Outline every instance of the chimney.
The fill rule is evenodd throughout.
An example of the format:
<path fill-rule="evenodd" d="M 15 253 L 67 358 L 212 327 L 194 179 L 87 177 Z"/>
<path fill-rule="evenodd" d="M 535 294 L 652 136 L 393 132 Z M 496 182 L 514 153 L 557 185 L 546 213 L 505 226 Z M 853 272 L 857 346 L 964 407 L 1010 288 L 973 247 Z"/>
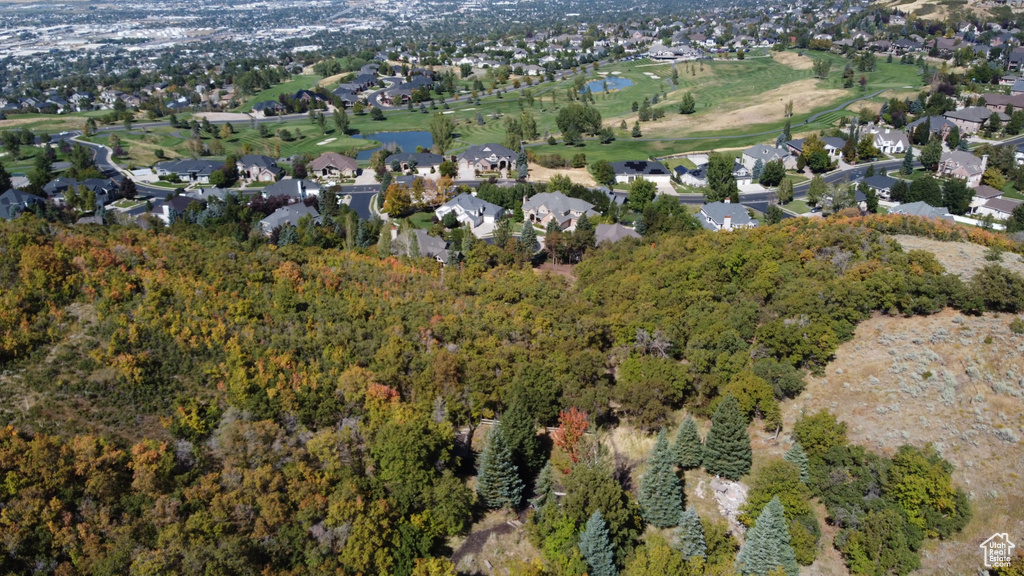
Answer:
<path fill-rule="evenodd" d="M 981 161 L 982 159 L 981 166 L 981 172 L 984 173 L 986 169 L 989 156 L 988 154 L 982 156 Z"/>
<path fill-rule="evenodd" d="M 731 230 L 732 228 L 732 218 L 729 214 L 724 217 L 723 225 L 723 229 L 727 230 Z"/>

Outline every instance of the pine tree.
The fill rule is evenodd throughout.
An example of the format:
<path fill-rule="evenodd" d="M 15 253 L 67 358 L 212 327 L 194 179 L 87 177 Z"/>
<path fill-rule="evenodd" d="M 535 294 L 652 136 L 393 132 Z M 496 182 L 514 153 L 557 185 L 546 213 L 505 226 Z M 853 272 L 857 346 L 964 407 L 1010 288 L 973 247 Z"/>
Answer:
<path fill-rule="evenodd" d="M 485 505 L 490 508 L 517 507 L 521 501 L 523 487 L 518 470 L 514 463 L 504 435 L 500 427 L 494 427 L 487 436 L 487 442 L 481 455 L 478 468 L 477 491 Z"/>
<path fill-rule="evenodd" d="M 462 244 L 461 248 L 464 258 L 474 247 L 477 240 L 468 223 L 463 228 Z"/>
<path fill-rule="evenodd" d="M 527 221 L 523 224 L 518 248 L 521 252 L 522 261 L 530 261 L 539 248 L 539 243 L 538 243 L 535 231 L 531 222 Z"/>
<path fill-rule="evenodd" d="M 531 474 L 539 468 L 544 461 L 544 455 L 537 437 L 537 422 L 530 414 L 522 399 L 523 394 L 515 392 L 508 407 L 502 415 L 499 426 L 512 458 L 513 463 L 522 474 Z"/>
<path fill-rule="evenodd" d="M 757 159 L 753 167 L 752 174 L 752 178 L 755 180 L 759 180 L 763 172 L 764 168 L 764 164 L 761 159 Z"/>
<path fill-rule="evenodd" d="M 528 158 L 521 146 L 518 156 L 517 154 L 516 164 L 517 176 L 520 179 L 527 179 L 529 171 L 528 164 Z"/>
<path fill-rule="evenodd" d="M 631 134 L 632 138 L 642 138 L 642 133 L 639 121 L 634 124 Z"/>
<path fill-rule="evenodd" d="M 742 574 L 763 576 L 781 567 L 787 576 L 797 576 L 799 572 L 794 551 L 790 543 L 790 536 L 782 505 L 776 495 L 765 507 L 758 517 L 754 526 L 747 532 L 746 539 L 737 556 L 736 569 Z"/>
<path fill-rule="evenodd" d="M 12 182 L 10 174 L 5 169 L 1 163 L 0 165 L 0 193 L 5 192 L 12 188 Z"/>
<path fill-rule="evenodd" d="M 555 489 L 554 469 L 551 464 L 550 460 L 548 460 L 538 474 L 535 485 L 535 497 L 530 501 L 537 509 L 541 508 L 550 501 L 554 501 L 556 497 L 554 493 Z"/>
<path fill-rule="evenodd" d="M 687 417 L 683 422 L 678 432 L 672 448 L 673 454 L 676 460 L 676 464 L 684 470 L 694 469 L 701 466 L 701 462 L 703 446 L 698 427 L 692 417 Z"/>
<path fill-rule="evenodd" d="M 805 484 L 809 483 L 808 458 L 799 442 L 795 442 L 793 446 L 783 455 L 783 460 L 797 465 L 800 469 L 800 481 Z"/>
<path fill-rule="evenodd" d="M 911 146 L 908 146 L 905 155 L 904 159 L 901 165 L 900 172 L 901 174 L 909 176 L 913 173 L 913 151 Z"/>
<path fill-rule="evenodd" d="M 380 230 L 377 246 L 378 256 L 383 259 L 391 256 L 392 247 L 391 246 L 391 242 L 390 225 L 386 225 Z"/>
<path fill-rule="evenodd" d="M 751 469 L 752 457 L 750 439 L 746 431 L 747 423 L 745 415 L 740 411 L 737 400 L 732 395 L 726 395 L 719 404 L 712 418 L 712 425 L 706 438 L 702 457 L 704 467 L 710 474 L 719 475 L 731 480 L 737 480 Z"/>
<path fill-rule="evenodd" d="M 587 522 L 583 531 L 580 536 L 579 548 L 583 557 L 591 569 L 588 576 L 616 576 L 618 572 L 614 562 L 614 547 L 611 541 L 606 524 L 599 510 L 595 510 Z"/>
<path fill-rule="evenodd" d="M 653 525 L 662 528 L 676 525 L 682 512 L 682 492 L 679 479 L 675 472 L 675 459 L 668 442 L 666 433 L 663 428 L 658 435 L 656 443 L 650 454 L 647 464 L 647 470 L 641 480 L 638 499 L 643 511 L 644 518 Z"/>
<path fill-rule="evenodd" d="M 688 558 L 695 556 L 706 557 L 707 549 L 703 527 L 692 504 L 688 509 L 684 510 L 680 515 L 677 528 L 674 533 L 675 539 L 673 546 Z"/>

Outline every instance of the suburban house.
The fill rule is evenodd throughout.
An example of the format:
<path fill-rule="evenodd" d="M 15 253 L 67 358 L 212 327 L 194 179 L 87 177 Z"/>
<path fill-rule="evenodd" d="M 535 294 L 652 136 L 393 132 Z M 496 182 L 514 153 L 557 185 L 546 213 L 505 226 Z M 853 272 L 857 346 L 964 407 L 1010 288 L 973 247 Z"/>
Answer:
<path fill-rule="evenodd" d="M 595 231 L 595 245 L 599 245 L 604 242 L 615 243 L 621 240 L 628 238 L 640 239 L 641 237 L 634 229 L 622 225 L 618 223 L 612 224 L 597 224 Z"/>
<path fill-rule="evenodd" d="M 302 203 L 296 203 L 279 208 L 273 213 L 259 222 L 262 230 L 265 235 L 270 236 L 275 229 L 286 224 L 294 226 L 297 225 L 300 219 L 306 216 L 312 216 L 315 221 L 319 221 L 319 214 L 315 208 L 306 205 Z"/>
<path fill-rule="evenodd" d="M 985 107 L 973 106 L 954 111 L 946 112 L 944 116 L 958 126 L 962 134 L 974 134 L 981 130 L 992 114 L 998 114 L 1000 118 L 1003 122 L 1007 122 L 1010 118 L 1006 114 L 998 112 L 993 112 Z"/>
<path fill-rule="evenodd" d="M 830 161 L 837 161 L 841 156 L 845 142 L 842 138 L 834 137 L 821 137 L 820 139 L 824 144 L 824 148 L 829 157 Z M 798 156 L 802 154 L 802 150 L 805 139 L 799 139 L 786 142 L 792 154 Z"/>
<path fill-rule="evenodd" d="M 483 224 L 494 224 L 504 212 L 503 208 L 467 193 L 462 193 L 447 202 L 436 209 L 435 213 L 438 219 L 442 219 L 449 213 L 454 213 L 458 221 L 463 224 L 469 224 L 473 229 Z"/>
<path fill-rule="evenodd" d="M 278 179 L 284 172 L 277 164 L 275 160 L 265 155 L 244 155 L 236 161 L 236 168 L 241 176 L 251 181 L 268 182 L 272 182 Z"/>
<path fill-rule="evenodd" d="M 501 145 L 492 143 L 479 146 L 470 146 L 461 154 L 457 158 L 459 170 L 472 170 L 478 172 L 498 172 L 515 169 L 516 153 Z"/>
<path fill-rule="evenodd" d="M 974 188 L 978 186 L 987 166 L 989 156 L 985 155 L 979 158 L 971 153 L 958 150 L 942 153 L 937 173 L 943 176 L 950 176 L 966 180 L 969 187 Z"/>
<path fill-rule="evenodd" d="M 990 215 L 999 220 L 1005 220 L 1009 218 L 1014 210 L 1023 203 L 1019 200 L 1015 200 L 999 197 L 986 200 L 982 205 L 973 210 L 974 215 L 985 216 Z"/>
<path fill-rule="evenodd" d="M 436 172 L 444 160 L 443 156 L 427 152 L 419 153 L 399 153 L 388 156 L 385 161 L 385 165 L 393 170 L 396 164 L 401 171 L 415 170 L 419 175 L 427 175 L 432 171 Z"/>
<path fill-rule="evenodd" d="M 353 177 L 358 174 L 358 166 L 356 160 L 350 157 L 334 152 L 325 152 L 311 162 L 308 167 L 308 174 L 322 180 L 334 180 L 346 177 Z"/>
<path fill-rule="evenodd" d="M 757 222 L 751 218 L 745 207 L 739 204 L 716 202 L 702 205 L 698 218 L 702 226 L 708 230 L 717 231 L 724 230 L 728 231 L 736 229 L 757 227 Z"/>
<path fill-rule="evenodd" d="M 898 205 L 889 209 L 889 214 L 893 214 L 911 216 L 926 218 L 943 219 L 953 222 L 953 216 L 949 214 L 947 209 L 943 207 L 935 207 L 922 201 Z"/>
<path fill-rule="evenodd" d="M 974 195 L 971 201 L 970 206 L 971 210 L 973 211 L 983 205 L 989 200 L 1002 198 L 1003 194 L 1002 191 L 987 185 L 980 185 L 974 189 Z"/>
<path fill-rule="evenodd" d="M 426 229 L 416 229 L 412 231 L 416 235 L 417 243 L 419 247 L 420 257 L 425 258 L 432 258 L 443 265 L 447 265 L 448 261 L 448 242 L 442 238 L 429 235 Z"/>
<path fill-rule="evenodd" d="M 254 117 L 260 117 L 275 116 L 284 113 L 286 110 L 285 106 L 279 102 L 274 100 L 269 100 L 265 101 L 260 101 L 253 105 L 252 110 Z"/>
<path fill-rule="evenodd" d="M 561 192 L 556 192 L 550 193 L 541 193 L 529 198 L 524 198 L 522 210 L 526 220 L 545 226 L 554 219 L 562 230 L 573 228 L 581 215 L 585 214 L 590 218 L 598 215 L 593 210 L 593 205 L 580 199 L 568 197 Z"/>
<path fill-rule="evenodd" d="M 682 61 L 695 60 L 701 57 L 702 52 L 689 46 L 683 45 L 679 45 L 668 47 L 664 46 L 661 42 L 655 42 L 648 48 L 648 57 L 656 61 Z"/>
<path fill-rule="evenodd" d="M 0 219 L 9 220 L 14 219 L 35 204 L 43 204 L 44 200 L 37 196 L 15 189 L 9 189 L 0 195 Z"/>
<path fill-rule="evenodd" d="M 1010 90 L 1010 95 L 1013 96 L 1020 95 L 1024 95 L 1024 79 L 1017 79 L 1012 86 Z"/>
<path fill-rule="evenodd" d="M 930 134 L 944 140 L 954 126 L 958 126 L 953 121 L 943 116 L 925 116 L 907 125 L 907 132 L 912 133 L 922 122 L 928 122 Z"/>
<path fill-rule="evenodd" d="M 896 179 L 882 174 L 876 174 L 874 176 L 863 178 L 863 182 L 870 188 L 875 191 L 880 198 L 888 199 L 891 195 L 891 190 L 897 181 Z"/>
<path fill-rule="evenodd" d="M 986 102 L 985 107 L 991 111 L 1005 113 L 1007 105 L 1012 105 L 1015 110 L 1024 109 L 1024 93 L 1015 95 L 1010 95 L 994 93 L 986 93 L 984 96 Z"/>
<path fill-rule="evenodd" d="M 905 132 L 887 127 L 872 126 L 867 129 L 867 133 L 874 136 L 873 142 L 875 147 L 883 154 L 888 155 L 903 155 L 911 146 L 910 140 L 908 136 Z"/>
<path fill-rule="evenodd" d="M 788 149 L 760 144 L 747 149 L 743 152 L 741 157 L 742 165 L 749 170 L 753 170 L 758 160 L 762 161 L 762 165 L 766 165 L 770 162 L 776 160 L 782 161 L 785 169 L 795 169 L 796 165 L 796 161 Z"/>
<path fill-rule="evenodd" d="M 744 186 L 752 184 L 753 174 L 751 170 L 747 168 L 737 160 L 734 163 L 732 174 L 733 177 L 739 186 Z"/>
<path fill-rule="evenodd" d="M 207 184 L 211 173 L 224 167 L 224 163 L 219 161 L 205 160 L 184 159 L 163 162 L 156 164 L 154 168 L 158 176 L 169 176 L 173 175 L 177 176 L 180 181 L 188 183 L 195 182 Z"/>
<path fill-rule="evenodd" d="M 659 162 L 651 161 L 625 161 L 623 162 L 612 162 L 611 166 L 615 174 L 616 183 L 628 183 L 640 178 L 656 183 L 660 183 L 669 184 L 671 180 L 671 173 L 664 165 Z"/>
<path fill-rule="evenodd" d="M 706 186 L 707 182 L 707 173 L 708 163 L 703 163 L 691 169 L 681 165 L 675 167 L 674 169 L 676 176 L 680 183 L 693 187 L 700 188 Z"/>
<path fill-rule="evenodd" d="M 63 201 L 63 194 L 66 190 L 71 189 L 77 190 L 79 187 L 83 186 L 95 193 L 98 205 L 103 205 L 112 197 L 118 188 L 118 184 L 111 179 L 101 178 L 91 178 L 81 181 L 71 178 L 62 177 L 52 180 L 43 186 L 43 192 L 52 199 L 59 201 Z"/>
<path fill-rule="evenodd" d="M 200 200 L 184 196 L 178 196 L 160 202 L 159 211 L 154 210 L 157 217 L 167 225 L 169 225 L 184 215 L 193 204 L 201 204 Z"/>
<path fill-rule="evenodd" d="M 302 179 L 285 179 L 277 182 L 266 187 L 262 190 L 262 197 L 267 198 L 278 196 L 285 196 L 291 199 L 300 200 L 304 200 L 310 196 L 319 196 L 320 188 L 317 183 L 310 180 Z"/>

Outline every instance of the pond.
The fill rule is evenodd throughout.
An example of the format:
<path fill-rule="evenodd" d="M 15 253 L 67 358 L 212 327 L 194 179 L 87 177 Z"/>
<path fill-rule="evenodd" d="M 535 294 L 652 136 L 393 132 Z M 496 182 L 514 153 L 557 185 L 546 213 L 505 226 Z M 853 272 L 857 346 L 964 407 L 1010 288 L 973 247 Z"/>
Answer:
<path fill-rule="evenodd" d="M 633 85 L 632 81 L 628 79 L 616 76 L 609 76 L 609 77 L 592 81 L 587 84 L 581 91 L 581 93 L 585 92 L 588 87 L 592 93 L 598 93 L 606 90 L 619 90 Z"/>
<path fill-rule="evenodd" d="M 432 148 L 433 142 L 431 133 L 426 131 L 405 131 L 403 132 L 386 132 L 367 135 L 356 135 L 353 137 L 370 140 L 374 140 L 380 142 L 382 146 L 371 150 L 360 151 L 357 156 L 357 160 L 369 160 L 373 153 L 379 149 L 394 146 L 398 146 L 404 152 L 410 153 L 415 152 L 419 145 L 427 149 Z"/>

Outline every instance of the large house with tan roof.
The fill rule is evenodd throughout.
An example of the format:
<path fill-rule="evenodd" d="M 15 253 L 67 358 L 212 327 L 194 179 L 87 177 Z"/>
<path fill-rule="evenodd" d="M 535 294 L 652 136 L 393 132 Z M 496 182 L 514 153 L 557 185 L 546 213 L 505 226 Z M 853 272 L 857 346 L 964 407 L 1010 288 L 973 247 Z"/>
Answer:
<path fill-rule="evenodd" d="M 323 180 L 335 180 L 347 177 L 355 177 L 358 173 L 358 166 L 356 160 L 347 156 L 334 152 L 325 152 L 311 162 L 308 168 L 307 175 Z"/>

